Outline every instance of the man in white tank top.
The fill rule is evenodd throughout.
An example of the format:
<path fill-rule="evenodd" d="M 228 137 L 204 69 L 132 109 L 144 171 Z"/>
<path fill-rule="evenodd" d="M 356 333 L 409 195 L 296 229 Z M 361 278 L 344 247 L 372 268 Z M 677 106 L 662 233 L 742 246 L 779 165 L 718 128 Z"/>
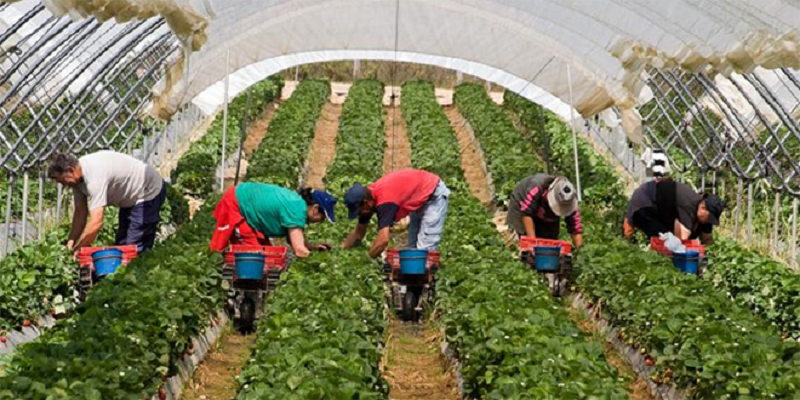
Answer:
<path fill-rule="evenodd" d="M 103 227 L 103 212 L 107 206 L 115 206 L 120 208 L 119 225 L 116 237 L 116 245 L 136 245 L 139 253 L 153 246 L 160 219 L 160 211 L 166 198 L 166 185 L 155 168 L 128 155 L 111 151 L 100 151 L 79 158 L 68 154 L 59 154 L 54 158 L 49 167 L 48 174 L 50 178 L 73 189 L 74 202 L 75 206 L 72 225 L 67 246 L 76 251 L 82 247 L 90 247 Z"/>

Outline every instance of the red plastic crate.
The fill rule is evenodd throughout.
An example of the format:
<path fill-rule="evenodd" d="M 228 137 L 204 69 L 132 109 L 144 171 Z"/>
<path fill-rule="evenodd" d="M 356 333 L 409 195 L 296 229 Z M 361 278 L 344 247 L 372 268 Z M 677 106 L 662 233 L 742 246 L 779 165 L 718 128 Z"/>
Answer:
<path fill-rule="evenodd" d="M 95 252 L 112 249 L 117 249 L 122 251 L 122 265 L 127 265 L 138 256 L 137 246 L 133 245 L 129 245 L 127 246 L 114 246 L 92 247 L 84 247 L 79 250 L 78 260 L 81 267 L 88 267 L 94 270 L 92 256 Z"/>
<path fill-rule="evenodd" d="M 672 257 L 672 253 L 664 246 L 664 241 L 659 238 L 653 237 L 651 240 L 651 249 L 659 253 L 668 257 Z M 705 247 L 697 240 L 693 240 L 682 240 L 682 244 L 689 250 L 697 251 L 701 257 L 705 257 Z"/>
<path fill-rule="evenodd" d="M 257 253 L 265 255 L 265 272 L 269 269 L 279 269 L 283 270 L 286 266 L 288 261 L 288 247 L 265 246 L 243 245 L 231 245 L 224 253 L 225 264 L 235 264 L 235 253 Z"/>
<path fill-rule="evenodd" d="M 393 269 L 400 269 L 399 248 L 388 248 L 386 258 L 387 262 L 391 265 Z M 429 251 L 428 253 L 427 266 L 428 268 L 433 265 L 440 264 L 440 251 Z"/>
<path fill-rule="evenodd" d="M 570 255 L 572 250 L 572 244 L 566 241 L 546 239 L 535 238 L 523 236 L 520 241 L 519 247 L 520 251 L 527 251 L 534 252 L 536 247 L 542 246 L 549 247 L 561 246 L 561 255 Z"/>

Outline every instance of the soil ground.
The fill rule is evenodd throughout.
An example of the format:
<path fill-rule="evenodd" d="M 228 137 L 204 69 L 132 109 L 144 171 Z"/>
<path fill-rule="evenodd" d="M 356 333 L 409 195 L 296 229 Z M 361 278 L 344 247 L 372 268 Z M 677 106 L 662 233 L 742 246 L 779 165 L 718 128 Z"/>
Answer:
<path fill-rule="evenodd" d="M 456 107 L 446 107 L 445 110 L 447 116 L 459 142 L 461 149 L 461 156 L 462 169 L 470 189 L 470 193 L 476 198 L 485 206 L 490 206 L 492 202 L 492 198 L 485 167 L 485 162 L 478 147 L 478 143 L 472 140 L 465 120 Z"/>
<path fill-rule="evenodd" d="M 398 170 L 411 167 L 411 147 L 407 135 L 406 126 L 401 114 L 400 105 L 387 107 L 385 119 L 385 135 L 386 145 L 384 157 L 384 174 Z"/>
<path fill-rule="evenodd" d="M 229 400 L 235 398 L 238 387 L 236 379 L 250 356 L 252 347 L 256 339 L 256 335 L 242 335 L 229 328 L 227 333 L 219 343 L 217 349 L 211 352 L 196 370 L 191 386 L 187 387 L 183 399 L 186 400 Z"/>
<path fill-rule="evenodd" d="M 461 398 L 459 392 L 454 372 L 440 350 L 440 334 L 432 328 L 432 323 L 404 323 L 394 317 L 390 323 L 388 339 L 383 361 L 384 376 L 390 385 L 390 400 L 456 400 Z"/>
<path fill-rule="evenodd" d="M 243 156 L 240 167 L 239 176 L 240 183 L 246 175 L 248 167 L 248 157 L 258 148 L 260 144 L 267 135 L 269 126 L 279 106 L 278 104 L 273 104 L 268 106 L 266 110 L 254 121 L 249 125 L 246 137 L 243 146 Z M 234 163 L 231 165 L 226 165 L 225 178 L 225 189 L 234 185 L 236 173 L 236 164 Z M 228 151 L 239 151 L 235 148 Z"/>
<path fill-rule="evenodd" d="M 329 102 L 324 105 L 321 115 L 316 125 L 315 135 L 310 148 L 308 163 L 308 167 L 304 181 L 304 185 L 315 189 L 320 189 L 324 188 L 323 178 L 325 177 L 327 169 L 335 157 L 336 151 L 336 138 L 339 127 L 339 120 L 342 109 L 342 105 Z"/>

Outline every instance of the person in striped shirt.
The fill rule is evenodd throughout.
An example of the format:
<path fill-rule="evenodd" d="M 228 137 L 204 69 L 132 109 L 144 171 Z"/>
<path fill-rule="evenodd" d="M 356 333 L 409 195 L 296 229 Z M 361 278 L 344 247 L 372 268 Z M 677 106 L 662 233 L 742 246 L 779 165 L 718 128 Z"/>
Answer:
<path fill-rule="evenodd" d="M 554 240 L 559 239 L 561 220 L 563 218 L 575 248 L 579 248 L 582 244 L 583 227 L 578 207 L 577 192 L 571 182 L 563 176 L 553 176 L 541 173 L 526 178 L 519 182 L 511 193 L 509 209 L 507 216 L 507 225 L 519 236 L 524 236 Z"/>

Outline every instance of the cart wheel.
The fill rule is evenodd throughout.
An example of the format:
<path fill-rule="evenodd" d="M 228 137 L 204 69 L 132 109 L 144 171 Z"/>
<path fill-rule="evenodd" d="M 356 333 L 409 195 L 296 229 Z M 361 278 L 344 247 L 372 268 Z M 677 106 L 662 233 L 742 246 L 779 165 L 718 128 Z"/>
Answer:
<path fill-rule="evenodd" d="M 416 321 L 417 317 L 416 307 L 418 303 L 418 296 L 414 291 L 409 291 L 404 294 L 403 301 L 402 318 L 406 321 Z"/>
<path fill-rule="evenodd" d="M 248 333 L 252 332 L 254 327 L 256 307 L 252 299 L 246 296 L 242 301 L 240 308 L 240 313 L 241 317 L 239 323 L 239 330 L 243 333 Z"/>

